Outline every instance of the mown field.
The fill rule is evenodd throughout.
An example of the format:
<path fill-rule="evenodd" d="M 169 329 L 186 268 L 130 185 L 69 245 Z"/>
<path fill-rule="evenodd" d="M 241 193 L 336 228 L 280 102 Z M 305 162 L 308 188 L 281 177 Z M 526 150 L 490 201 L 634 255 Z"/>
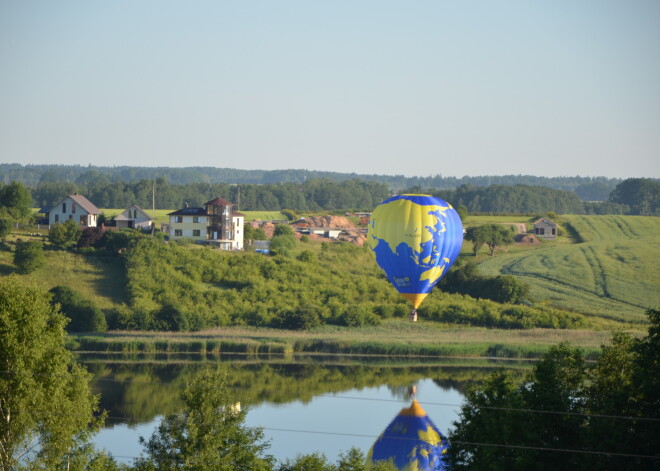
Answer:
<path fill-rule="evenodd" d="M 645 309 L 660 307 L 660 218 L 637 216 L 572 216 L 562 216 L 562 225 L 573 240 L 566 244 L 568 237 L 562 237 L 556 242 L 544 242 L 538 247 L 512 247 L 500 252 L 494 257 L 479 255 L 478 260 L 481 273 L 489 275 L 510 274 L 520 278 L 530 285 L 532 298 L 536 301 L 591 316 L 627 322 L 645 322 Z"/>

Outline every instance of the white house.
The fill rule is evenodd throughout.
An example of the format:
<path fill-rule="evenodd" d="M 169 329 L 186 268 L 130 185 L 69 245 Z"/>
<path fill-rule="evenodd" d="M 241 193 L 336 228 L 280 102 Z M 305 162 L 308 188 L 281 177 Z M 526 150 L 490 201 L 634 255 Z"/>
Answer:
<path fill-rule="evenodd" d="M 137 205 L 133 205 L 114 218 L 116 226 L 122 228 L 134 228 L 149 229 L 153 224 L 153 218 L 146 212 Z"/>
<path fill-rule="evenodd" d="M 244 215 L 233 210 L 234 204 L 219 197 L 206 203 L 203 208 L 194 208 L 186 207 L 168 214 L 169 218 L 168 231 L 170 240 L 176 240 L 182 238 L 188 238 L 215 246 L 225 250 L 243 250 L 243 237 Z"/>
<path fill-rule="evenodd" d="M 63 223 L 67 220 L 73 220 L 81 226 L 90 227 L 97 227 L 97 219 L 101 212 L 97 207 L 86 198 L 77 193 L 68 196 L 51 208 L 48 215 L 49 224 Z"/>

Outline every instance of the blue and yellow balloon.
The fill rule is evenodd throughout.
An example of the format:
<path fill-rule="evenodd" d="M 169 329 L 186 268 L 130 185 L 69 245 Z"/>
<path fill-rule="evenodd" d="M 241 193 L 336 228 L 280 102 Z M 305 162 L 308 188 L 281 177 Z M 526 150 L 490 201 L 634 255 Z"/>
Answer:
<path fill-rule="evenodd" d="M 404 194 L 392 197 L 382 202 L 372 213 L 368 228 L 367 242 L 374 254 L 378 265 L 383 269 L 391 283 L 404 298 L 408 299 L 416 310 L 431 290 L 447 272 L 458 256 L 462 246 L 463 230 L 459 215 L 450 204 L 439 198 L 427 195 Z"/>

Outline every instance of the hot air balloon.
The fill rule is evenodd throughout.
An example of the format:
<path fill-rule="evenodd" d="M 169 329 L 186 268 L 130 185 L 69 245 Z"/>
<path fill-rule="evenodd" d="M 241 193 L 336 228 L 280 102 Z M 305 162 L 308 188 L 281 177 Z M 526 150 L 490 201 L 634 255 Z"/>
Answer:
<path fill-rule="evenodd" d="M 414 398 L 410 407 L 402 409 L 376 441 L 368 453 L 367 460 L 371 462 L 392 460 L 395 466 L 402 471 L 438 471 L 446 469 L 442 456 L 446 453 L 448 443 L 416 400 Z"/>
<path fill-rule="evenodd" d="M 450 204 L 439 198 L 427 195 L 404 194 L 392 197 L 384 201 L 373 211 L 368 227 L 367 242 L 375 256 L 378 264 L 384 271 L 392 285 L 407 299 L 413 304 L 413 311 L 416 321 L 416 310 L 427 295 L 446 273 L 457 257 L 462 246 L 463 230 L 459 215 Z"/>

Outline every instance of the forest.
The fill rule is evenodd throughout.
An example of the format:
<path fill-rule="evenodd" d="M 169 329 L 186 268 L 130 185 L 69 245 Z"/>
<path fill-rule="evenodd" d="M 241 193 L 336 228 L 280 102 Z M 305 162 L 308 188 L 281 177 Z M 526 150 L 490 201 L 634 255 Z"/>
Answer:
<path fill-rule="evenodd" d="M 243 211 L 278 211 L 284 209 L 299 211 L 369 211 L 395 191 L 389 184 L 354 178 L 340 181 L 314 178 L 301 182 L 269 183 L 259 184 L 198 183 L 174 184 L 162 176 L 153 180 L 111 181 L 109 177 L 96 171 L 89 171 L 78 178 L 75 182 L 50 180 L 38 182 L 34 187 L 28 187 L 34 207 L 49 208 L 66 196 L 75 193 L 83 194 L 99 208 L 127 208 L 135 204 L 145 208 L 176 209 L 188 204 L 196 208 L 218 196 L 233 202 Z M 541 186 L 492 184 L 486 187 L 467 184 L 448 189 L 416 186 L 404 188 L 401 193 L 426 193 L 441 197 L 456 207 L 463 207 L 472 214 L 541 214 L 551 211 L 558 214 L 611 214 L 660 215 L 660 182 L 649 179 L 628 179 L 614 186 L 605 201 L 582 201 L 575 192 Z M 0 190 L 16 184 L 25 185 L 18 180 L 7 184 L 0 184 Z"/>
<path fill-rule="evenodd" d="M 609 194 L 622 179 L 599 177 L 541 177 L 529 175 L 471 176 L 456 177 L 437 175 L 423 177 L 417 176 L 413 177 L 316 171 L 303 169 L 267 170 L 244 170 L 229 168 L 203 167 L 186 167 L 182 168 L 164 167 L 117 166 L 113 167 L 69 165 L 38 165 L 0 164 L 0 174 L 2 182 L 18 181 L 32 188 L 43 182 L 64 182 L 79 183 L 92 179 L 101 178 L 111 182 L 132 182 L 162 178 L 172 184 L 209 183 L 253 184 L 300 183 L 313 179 L 329 180 L 335 182 L 357 179 L 383 184 L 395 191 L 413 187 L 445 189 L 455 188 L 464 185 L 483 186 L 498 185 L 519 185 L 540 186 L 574 192 L 585 201 L 605 201 Z"/>

